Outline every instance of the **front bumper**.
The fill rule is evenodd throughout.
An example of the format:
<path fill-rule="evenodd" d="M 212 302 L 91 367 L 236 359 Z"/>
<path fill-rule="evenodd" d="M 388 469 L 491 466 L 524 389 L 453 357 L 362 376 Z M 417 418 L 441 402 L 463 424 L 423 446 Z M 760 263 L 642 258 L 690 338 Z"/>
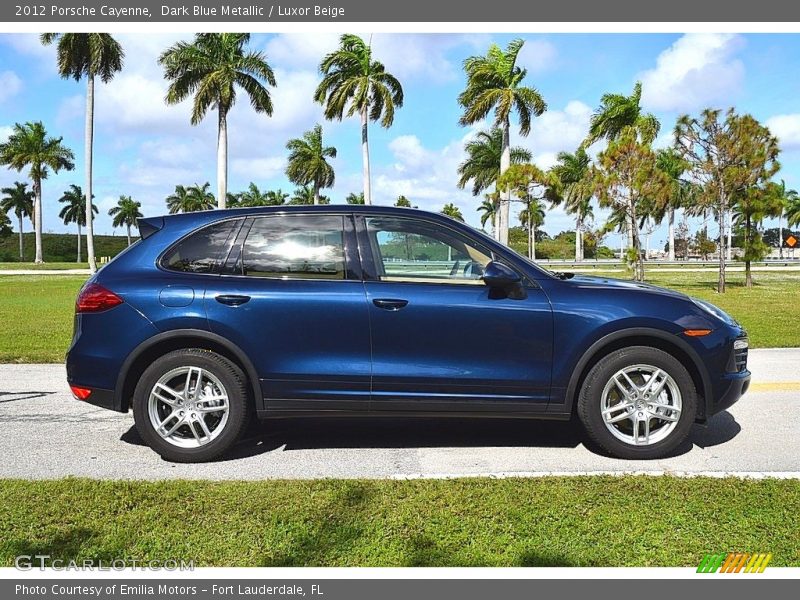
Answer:
<path fill-rule="evenodd" d="M 719 391 L 715 396 L 711 405 L 708 417 L 723 411 L 730 407 L 740 399 L 747 391 L 749 387 L 751 379 L 751 375 L 750 371 L 745 369 L 739 372 L 726 374 L 723 380 L 718 387 Z"/>

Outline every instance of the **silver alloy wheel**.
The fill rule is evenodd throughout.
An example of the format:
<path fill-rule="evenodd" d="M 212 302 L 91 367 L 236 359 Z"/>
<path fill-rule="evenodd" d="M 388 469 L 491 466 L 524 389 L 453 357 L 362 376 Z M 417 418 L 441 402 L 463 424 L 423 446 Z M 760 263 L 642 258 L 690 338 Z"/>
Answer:
<path fill-rule="evenodd" d="M 196 448 L 207 444 L 219 436 L 224 429 L 228 419 L 230 403 L 226 390 L 218 378 L 210 371 L 192 366 L 183 366 L 169 371 L 158 380 L 151 390 L 148 401 L 148 411 L 151 424 L 156 432 L 166 441 L 176 446 L 184 448 Z"/>
<path fill-rule="evenodd" d="M 630 445 L 645 446 L 655 444 L 669 436 L 677 426 L 682 411 L 682 396 L 676 381 L 663 369 L 651 365 L 637 364 L 619 370 L 610 379 L 604 387 L 601 397 L 601 415 L 607 428 L 616 438 Z"/>

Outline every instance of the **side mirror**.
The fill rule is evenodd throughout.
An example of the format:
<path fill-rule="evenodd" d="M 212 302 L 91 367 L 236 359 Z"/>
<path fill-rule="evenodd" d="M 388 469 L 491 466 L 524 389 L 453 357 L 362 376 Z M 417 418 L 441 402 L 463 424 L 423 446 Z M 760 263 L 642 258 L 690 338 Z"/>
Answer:
<path fill-rule="evenodd" d="M 521 278 L 519 274 L 505 264 L 495 261 L 491 261 L 485 266 L 482 278 L 485 284 L 491 288 L 507 290 L 520 284 Z"/>

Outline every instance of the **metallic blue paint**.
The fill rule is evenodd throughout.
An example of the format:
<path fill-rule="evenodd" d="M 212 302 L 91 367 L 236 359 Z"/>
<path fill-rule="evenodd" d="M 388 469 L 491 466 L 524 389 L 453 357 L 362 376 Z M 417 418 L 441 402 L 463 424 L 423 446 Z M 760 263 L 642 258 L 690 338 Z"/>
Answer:
<path fill-rule="evenodd" d="M 226 348 L 252 380 L 259 415 L 304 412 L 495 414 L 569 418 L 582 373 L 609 347 L 649 340 L 681 357 L 696 377 L 699 394 L 705 399 L 698 418 L 703 419 L 735 402 L 748 387 L 750 372 L 729 372 L 733 341 L 745 333 L 735 322 L 715 316 L 683 294 L 649 285 L 596 277 L 558 278 L 469 226 L 440 215 L 402 208 L 351 206 L 284 206 L 171 215 L 143 220 L 144 237 L 90 278 L 120 296 L 125 303 L 102 313 L 76 314 L 74 336 L 66 358 L 69 383 L 98 390 L 97 404 L 126 411 L 140 357 L 163 341 L 174 346 L 191 335 L 192 344 Z M 244 224 L 248 217 L 271 214 L 344 214 L 348 280 L 273 279 L 227 275 L 170 272 L 158 266 L 159 257 L 176 242 L 201 227 L 229 218 Z M 365 215 L 413 217 L 456 230 L 492 252 L 494 258 L 521 274 L 520 295 L 494 294 L 487 285 L 378 282 L 363 223 Z M 686 337 L 685 329 L 712 329 L 705 337 Z"/>

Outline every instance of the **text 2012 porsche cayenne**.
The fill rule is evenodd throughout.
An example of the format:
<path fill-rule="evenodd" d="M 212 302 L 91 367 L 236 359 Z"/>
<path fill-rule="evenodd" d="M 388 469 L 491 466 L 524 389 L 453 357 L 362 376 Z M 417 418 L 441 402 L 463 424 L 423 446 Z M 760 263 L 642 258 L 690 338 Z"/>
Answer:
<path fill-rule="evenodd" d="M 234 444 L 252 414 L 260 418 L 305 415 L 493 416 L 556 419 L 579 418 L 591 439 L 608 452 L 622 458 L 655 458 L 671 453 L 687 436 L 691 426 L 732 405 L 747 389 L 751 377 L 746 365 L 748 342 L 745 332 L 730 316 L 711 304 L 654 286 L 603 278 L 551 274 L 470 227 L 440 215 L 403 208 L 340 206 L 282 206 L 173 215 L 140 220 L 141 239 L 87 281 L 77 298 L 74 335 L 66 360 L 69 385 L 77 398 L 118 412 L 132 409 L 140 435 L 157 452 L 171 461 L 207 461 L 219 456 Z"/>

